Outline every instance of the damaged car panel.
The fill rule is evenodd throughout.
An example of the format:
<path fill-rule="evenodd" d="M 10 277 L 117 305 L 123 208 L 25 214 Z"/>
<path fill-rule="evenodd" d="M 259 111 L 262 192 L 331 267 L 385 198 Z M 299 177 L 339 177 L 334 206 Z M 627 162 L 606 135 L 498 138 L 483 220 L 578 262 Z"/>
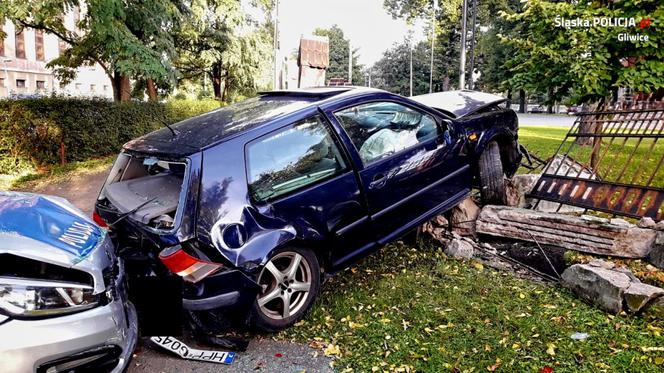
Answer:
<path fill-rule="evenodd" d="M 184 279 L 183 304 L 205 328 L 206 319 L 217 325 L 220 319 L 235 317 L 265 330 L 277 330 L 291 325 L 304 315 L 318 292 L 321 276 L 337 272 L 386 243 L 401 236 L 437 214 L 451 208 L 466 196 L 476 180 L 477 164 L 492 143 L 493 157 L 499 157 L 498 148 L 512 155 L 503 161 L 508 173 L 519 164 L 516 117 L 510 109 L 488 107 L 458 120 L 442 114 L 440 110 L 379 90 L 346 87 L 260 93 L 258 97 L 176 125 L 127 143 L 98 199 L 95 211 L 102 223 L 107 223 L 129 263 L 140 257 L 144 260 L 141 272 L 146 276 L 178 276 Z M 135 160 L 136 177 L 126 175 L 132 164 L 125 157 Z M 188 146 L 169 154 L 179 144 Z M 185 165 L 183 170 L 173 166 L 179 162 Z M 503 170 L 494 173 L 502 180 Z M 265 103 L 262 115 L 259 103 Z"/>
<path fill-rule="evenodd" d="M 116 256 L 113 244 L 106 233 L 65 200 L 59 198 L 24 193 L 2 192 L 0 196 L 0 336 L 0 368 L 3 372 L 56 371 L 79 369 L 120 372 L 126 367 L 133 351 L 137 337 L 136 312 L 126 297 L 123 262 Z"/>

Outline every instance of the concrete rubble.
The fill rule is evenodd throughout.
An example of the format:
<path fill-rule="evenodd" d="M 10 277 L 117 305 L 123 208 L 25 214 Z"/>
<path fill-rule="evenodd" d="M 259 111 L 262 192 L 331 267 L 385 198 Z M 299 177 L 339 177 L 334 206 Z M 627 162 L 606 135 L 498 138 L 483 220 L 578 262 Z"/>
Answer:
<path fill-rule="evenodd" d="M 664 295 L 664 289 L 642 283 L 636 278 L 625 273 L 625 269 L 619 270 L 599 261 L 594 261 L 588 264 L 575 264 L 566 269 L 562 275 L 562 282 L 564 286 L 570 289 L 583 299 L 599 307 L 604 310 L 616 314 L 625 311 L 633 314 L 643 312 L 655 300 Z"/>
<path fill-rule="evenodd" d="M 606 219 L 584 215 L 580 217 L 505 206 L 484 206 L 475 225 L 478 233 L 501 237 L 555 245 L 566 249 L 595 254 L 629 258 L 642 258 L 647 257 L 654 245 L 657 234 L 654 230 L 637 227 L 621 219 Z"/>
<path fill-rule="evenodd" d="M 612 257 L 646 259 L 655 266 L 664 269 L 664 221 L 657 222 L 649 218 L 643 218 L 636 225 L 619 218 L 609 219 L 577 214 L 579 209 L 569 208 L 556 212 L 558 204 L 541 201 L 539 209 L 532 209 L 533 203 L 526 196 L 538 179 L 539 175 L 518 175 L 506 181 L 507 206 L 485 206 L 481 208 L 469 197 L 445 216 L 441 215 L 424 225 L 424 230 L 443 245 L 446 255 L 462 259 L 475 258 L 490 267 L 532 277 L 533 270 L 543 279 L 555 280 L 561 271 L 560 282 L 583 299 L 610 313 L 651 314 L 664 319 L 664 289 L 641 282 L 629 269 L 616 265 L 610 261 L 595 259 L 586 264 L 575 264 L 568 267 L 562 258 L 566 250 Z M 535 266 L 545 263 L 537 269 L 524 264 L 512 251 L 532 250 L 523 253 L 538 253 L 538 248 L 549 264 L 537 259 Z M 552 265 L 550 259 L 557 259 L 559 271 L 542 273 L 542 268 L 551 269 Z M 564 163 L 562 168 L 571 168 L 570 172 L 578 171 L 575 164 Z M 517 240 L 521 244 L 516 245 L 510 240 Z M 542 252 L 543 245 L 550 254 Z"/>
<path fill-rule="evenodd" d="M 451 210 L 450 215 L 450 222 L 452 231 L 462 236 L 475 236 L 476 234 L 475 222 L 481 210 L 471 197 L 465 199 L 458 205 Z"/>

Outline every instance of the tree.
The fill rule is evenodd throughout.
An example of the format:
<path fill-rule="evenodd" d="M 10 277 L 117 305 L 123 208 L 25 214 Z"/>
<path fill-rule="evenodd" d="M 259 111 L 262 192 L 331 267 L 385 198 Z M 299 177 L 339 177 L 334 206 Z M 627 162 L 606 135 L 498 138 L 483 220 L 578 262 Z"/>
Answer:
<path fill-rule="evenodd" d="M 319 28 L 314 31 L 314 35 L 328 37 L 329 41 L 330 55 L 330 65 L 326 72 L 327 79 L 334 78 L 343 78 L 348 79 L 349 53 L 349 39 L 346 39 L 343 31 L 338 25 L 334 25 L 328 29 Z M 359 64 L 359 49 L 353 49 L 352 56 L 353 60 L 352 77 L 352 83 L 355 85 L 365 85 L 365 77 L 363 73 L 363 65 Z"/>
<path fill-rule="evenodd" d="M 410 55 L 411 41 L 407 39 L 399 43 L 395 43 L 392 48 L 384 52 L 383 57 L 372 66 L 372 85 L 379 88 L 395 93 L 408 96 L 410 89 Z M 430 47 L 425 40 L 416 44 L 413 48 L 413 95 L 428 93 L 429 87 L 429 65 Z"/>
<path fill-rule="evenodd" d="M 39 0 L 28 1 L 18 0 L 5 0 L 2 5 L 1 16 L 10 20 L 19 28 L 31 28 L 45 31 L 55 35 L 70 46 L 60 56 L 48 63 L 60 80 L 64 82 L 72 81 L 79 66 L 99 64 L 111 80 L 115 99 L 119 101 L 124 101 L 130 98 L 130 77 L 160 83 L 168 82 L 172 77 L 173 71 L 168 61 L 173 51 L 173 44 L 170 32 L 179 23 L 181 4 L 176 0 Z M 76 10 L 82 16 L 73 29 L 67 28 L 64 21 L 67 14 Z"/>
<path fill-rule="evenodd" d="M 521 12 L 513 13 L 503 12 L 502 16 L 508 21 L 523 24 L 523 33 L 501 35 L 501 41 L 517 50 L 509 65 L 514 76 L 511 80 L 530 87 L 537 92 L 549 92 L 549 100 L 555 100 L 573 91 L 580 102 L 596 101 L 608 96 L 620 87 L 628 87 L 640 92 L 650 93 L 664 87 L 664 33 L 658 25 L 664 24 L 664 3 L 659 0 L 622 1 L 566 2 L 555 2 L 543 0 L 528 0 Z M 566 27 L 563 21 L 580 19 L 592 22 L 595 17 L 603 17 L 607 19 L 635 19 L 635 24 L 624 27 L 590 26 Z M 621 41 L 621 34 L 648 36 L 648 41 Z M 638 24 L 646 18 L 649 22 Z"/>
<path fill-rule="evenodd" d="M 190 0 L 187 4 L 191 10 L 191 14 L 183 24 L 176 36 L 177 44 L 177 58 L 173 61 L 180 73 L 182 79 L 194 80 L 209 77 L 212 83 L 215 98 L 226 102 L 230 96 L 248 93 L 256 89 L 262 71 L 268 70 L 271 59 L 271 50 L 272 38 L 269 24 L 263 24 L 248 17 L 242 8 L 241 2 L 234 0 Z M 262 0 L 255 3 L 256 7 L 269 14 L 271 1 Z"/>

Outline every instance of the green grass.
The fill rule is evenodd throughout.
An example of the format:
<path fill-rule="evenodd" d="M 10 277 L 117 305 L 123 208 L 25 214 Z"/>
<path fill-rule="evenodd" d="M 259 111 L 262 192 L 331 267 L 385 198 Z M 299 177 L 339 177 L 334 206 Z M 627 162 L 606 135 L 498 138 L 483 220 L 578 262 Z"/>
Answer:
<path fill-rule="evenodd" d="M 335 366 L 339 371 L 420 371 L 429 372 L 452 371 L 484 371 L 495 368 L 499 371 L 536 372 L 548 365 L 556 371 L 662 371 L 664 362 L 664 322 L 643 317 L 611 316 L 584 303 L 562 288 L 517 278 L 510 273 L 488 269 L 475 262 L 464 262 L 446 258 L 441 249 L 431 242 L 420 242 L 419 246 L 410 248 L 400 243 L 390 245 L 353 268 L 336 276 L 323 286 L 322 293 L 308 317 L 279 336 L 306 343 L 336 357 Z M 575 341 L 569 337 L 576 332 L 590 333 L 586 341 Z"/>
<path fill-rule="evenodd" d="M 0 190 L 11 189 L 26 189 L 38 183 L 53 183 L 63 181 L 75 177 L 84 173 L 98 172 L 110 166 L 116 157 L 116 155 L 99 158 L 91 159 L 84 161 L 72 162 L 63 166 L 57 165 L 46 170 L 29 172 L 21 175 L 0 175 Z"/>

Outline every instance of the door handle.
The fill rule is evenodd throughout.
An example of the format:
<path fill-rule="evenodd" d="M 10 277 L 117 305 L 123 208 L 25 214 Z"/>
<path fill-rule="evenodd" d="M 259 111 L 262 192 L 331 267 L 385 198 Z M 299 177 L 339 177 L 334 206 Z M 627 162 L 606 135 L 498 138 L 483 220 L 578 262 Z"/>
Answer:
<path fill-rule="evenodd" d="M 387 178 L 386 174 L 380 173 L 374 176 L 372 181 L 369 185 L 370 190 L 371 189 L 379 189 L 385 186 L 387 179 Z"/>

